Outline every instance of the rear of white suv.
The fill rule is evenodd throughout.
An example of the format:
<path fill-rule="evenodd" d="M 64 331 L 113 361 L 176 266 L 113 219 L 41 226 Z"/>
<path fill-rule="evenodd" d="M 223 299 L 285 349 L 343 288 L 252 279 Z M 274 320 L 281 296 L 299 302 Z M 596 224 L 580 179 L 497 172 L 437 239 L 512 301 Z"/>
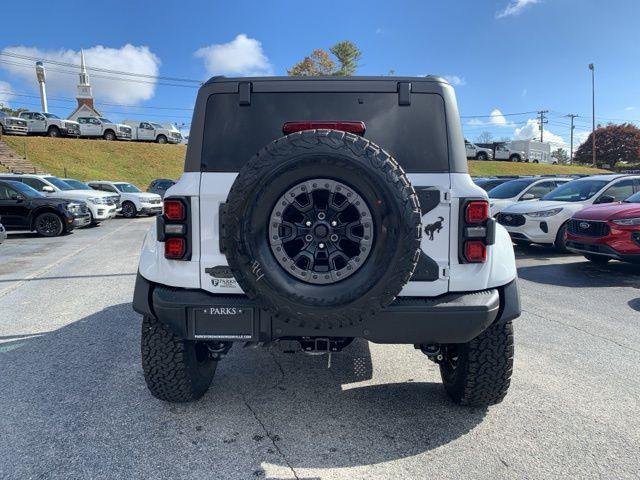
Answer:
<path fill-rule="evenodd" d="M 520 314 L 513 249 L 507 232 L 490 217 L 487 196 L 469 177 L 453 88 L 439 77 L 416 78 L 365 77 L 345 80 L 280 78 L 212 79 L 201 88 L 196 105 L 184 173 L 179 182 L 167 191 L 163 213 L 143 244 L 133 305 L 143 315 L 142 360 L 148 387 L 155 396 L 170 401 L 189 401 L 205 394 L 218 362 L 235 342 L 279 345 L 289 351 L 336 353 L 358 337 L 381 343 L 412 343 L 440 366 L 445 388 L 453 400 L 461 404 L 484 405 L 500 402 L 506 393 L 511 372 L 513 350 L 511 321 Z M 161 365 L 155 359 L 179 353 L 180 361 Z M 482 369 L 482 380 L 474 375 Z"/>

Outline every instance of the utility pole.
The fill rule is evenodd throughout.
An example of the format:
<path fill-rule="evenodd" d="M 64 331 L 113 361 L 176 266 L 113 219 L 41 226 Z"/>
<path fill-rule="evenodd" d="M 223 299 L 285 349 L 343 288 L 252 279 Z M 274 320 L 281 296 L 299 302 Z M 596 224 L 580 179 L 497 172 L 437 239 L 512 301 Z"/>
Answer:
<path fill-rule="evenodd" d="M 545 120 L 545 114 L 548 113 L 548 110 L 542 110 L 544 111 L 539 111 L 537 112 L 539 117 L 538 121 L 539 125 L 540 135 L 540 142 L 543 142 L 544 128 L 544 124 L 548 123 L 548 120 Z"/>
<path fill-rule="evenodd" d="M 595 71 L 594 64 L 590 63 L 587 67 L 591 70 L 592 84 L 592 159 L 594 169 L 597 165 L 596 160 L 596 150 L 595 127 L 596 122 L 595 113 L 595 79 L 594 81 Z"/>
<path fill-rule="evenodd" d="M 565 117 L 569 117 L 571 122 L 570 131 L 570 165 L 573 161 L 573 148 L 574 130 L 575 129 L 574 122 L 574 118 L 578 117 L 578 115 L 574 114 L 569 114 Z"/>

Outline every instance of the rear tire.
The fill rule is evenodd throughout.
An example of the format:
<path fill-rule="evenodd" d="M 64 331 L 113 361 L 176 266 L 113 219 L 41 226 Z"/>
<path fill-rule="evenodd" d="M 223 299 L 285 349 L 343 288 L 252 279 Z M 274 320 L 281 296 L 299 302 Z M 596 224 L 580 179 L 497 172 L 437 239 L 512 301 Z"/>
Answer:
<path fill-rule="evenodd" d="M 610 257 L 603 256 L 599 255 L 595 255 L 585 254 L 584 257 L 591 262 L 596 264 L 603 265 L 608 263 L 611 259 Z"/>
<path fill-rule="evenodd" d="M 47 237 L 55 237 L 60 235 L 64 232 L 65 228 L 63 220 L 56 214 L 52 212 L 46 212 L 39 215 L 35 220 L 34 225 L 36 232 L 40 235 Z"/>
<path fill-rule="evenodd" d="M 471 406 L 487 406 L 499 403 L 503 400 L 509 388 L 513 365 L 514 348 L 513 343 L 513 329 L 511 321 L 495 323 L 476 338 L 465 344 L 453 345 L 449 346 L 445 358 L 440 366 L 440 370 L 444 388 L 451 399 L 457 404 Z"/>
<path fill-rule="evenodd" d="M 218 362 L 210 358 L 207 347 L 204 343 L 185 340 L 177 336 L 165 325 L 159 321 L 150 317 L 144 317 L 142 325 L 141 346 L 142 366 L 146 384 L 152 395 L 161 400 L 171 402 L 187 402 L 199 399 L 206 393 L 213 379 Z"/>

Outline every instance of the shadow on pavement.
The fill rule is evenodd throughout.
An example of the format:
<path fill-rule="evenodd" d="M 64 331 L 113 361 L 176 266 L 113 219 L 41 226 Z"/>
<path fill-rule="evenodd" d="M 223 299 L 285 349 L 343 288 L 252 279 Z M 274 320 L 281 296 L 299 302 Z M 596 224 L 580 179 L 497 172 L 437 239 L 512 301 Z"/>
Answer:
<path fill-rule="evenodd" d="M 145 386 L 139 359 L 140 320 L 128 303 L 107 308 L 60 329 L 32 337 L 9 331 L 0 345 L 0 403 L 4 409 L 0 418 L 0 452 L 0 477 L 28 477 L 67 478 L 76 476 L 130 478 L 197 476 L 224 478 L 245 478 L 264 475 L 264 463 L 286 468 L 309 467 L 323 468 L 368 465 L 412 456 L 451 442 L 474 428 L 485 417 L 486 410 L 460 408 L 449 403 L 440 384 L 417 382 L 371 385 L 372 367 L 368 342 L 356 341 L 345 353 L 332 356 L 332 367 L 327 369 L 327 357 L 283 354 L 274 350 L 233 348 L 219 366 L 212 387 L 202 400 L 188 404 L 168 404 L 151 397 Z M 385 365 L 399 375 L 407 375 L 406 365 Z M 420 368 L 430 368 L 426 357 L 417 361 Z"/>
<path fill-rule="evenodd" d="M 576 257 L 576 255 L 572 253 L 566 253 L 560 252 L 551 247 L 540 245 L 519 245 L 515 244 L 514 249 L 517 260 L 531 259 L 542 260 L 549 260 L 561 258 L 567 258 Z"/>
<path fill-rule="evenodd" d="M 567 287 L 618 287 L 622 286 L 640 288 L 640 266 L 621 262 L 613 261 L 604 265 L 598 265 L 586 260 L 581 262 L 528 266 L 518 268 L 518 274 L 520 278 L 538 283 Z"/>
<path fill-rule="evenodd" d="M 637 299 L 630 300 L 628 303 L 629 307 L 636 311 L 640 312 L 640 298 L 635 298 Z"/>

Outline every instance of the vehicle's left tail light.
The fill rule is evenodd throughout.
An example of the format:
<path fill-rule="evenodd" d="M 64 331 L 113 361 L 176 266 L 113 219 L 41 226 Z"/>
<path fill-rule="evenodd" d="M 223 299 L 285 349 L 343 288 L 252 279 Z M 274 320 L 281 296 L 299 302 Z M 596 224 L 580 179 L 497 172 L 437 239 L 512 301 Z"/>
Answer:
<path fill-rule="evenodd" d="M 459 257 L 460 263 L 486 263 L 488 256 L 488 246 L 495 243 L 495 219 L 491 218 L 488 201 L 485 199 L 461 199 L 460 206 Z"/>
<path fill-rule="evenodd" d="M 165 258 L 173 260 L 190 260 L 191 256 L 191 238 L 189 198 L 183 197 L 172 197 L 164 199 L 163 214 L 157 217 L 157 240 L 164 243 L 164 254 Z"/>

